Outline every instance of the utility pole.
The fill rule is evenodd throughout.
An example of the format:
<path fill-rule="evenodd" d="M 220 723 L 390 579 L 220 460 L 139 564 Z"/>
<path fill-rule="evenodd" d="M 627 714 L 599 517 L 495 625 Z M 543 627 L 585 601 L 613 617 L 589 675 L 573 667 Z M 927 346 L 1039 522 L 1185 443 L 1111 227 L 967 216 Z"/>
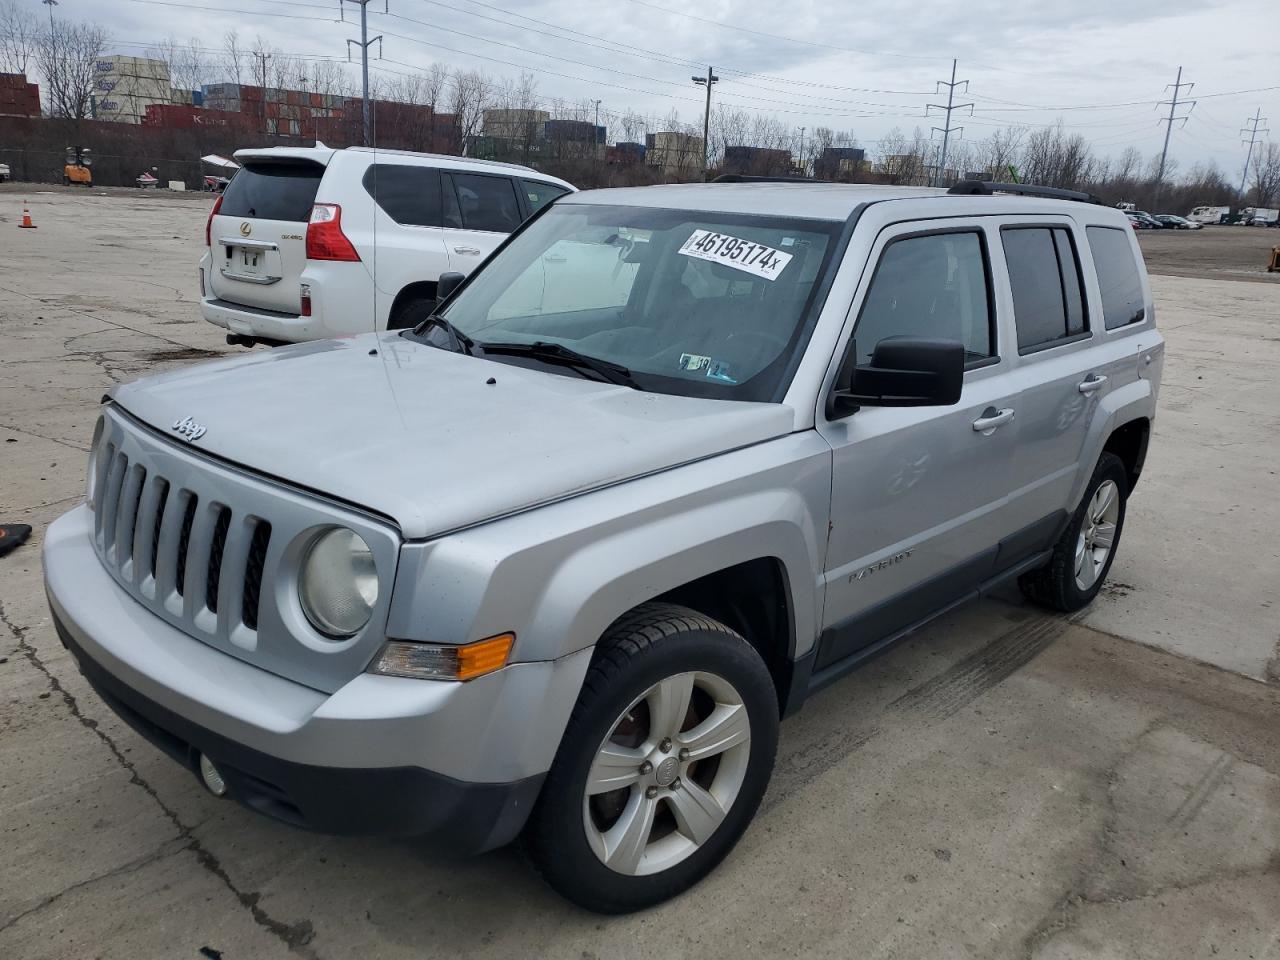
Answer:
<path fill-rule="evenodd" d="M 1169 141 L 1173 122 L 1180 119 L 1184 125 L 1189 116 L 1177 117 L 1175 113 L 1180 102 L 1179 98 L 1181 87 L 1187 87 L 1189 91 L 1194 86 L 1193 82 L 1184 83 L 1181 81 L 1182 67 L 1179 66 L 1175 83 L 1172 87 L 1173 92 L 1171 101 L 1161 101 L 1159 105 L 1167 103 L 1171 106 L 1169 116 L 1166 120 L 1166 130 L 1159 167 L 1156 186 L 1156 196 L 1158 197 L 1163 185 Z M 1197 101 L 1191 100 L 1181 100 L 1183 104 L 1190 103 L 1192 109 Z"/>
<path fill-rule="evenodd" d="M 800 160 L 800 168 L 801 176 L 806 176 L 806 167 L 804 158 L 805 154 L 805 137 L 806 127 L 801 125 L 800 130 L 799 146 Z"/>
<path fill-rule="evenodd" d="M 945 112 L 945 127 L 931 127 L 931 132 L 942 132 L 943 140 L 938 168 L 932 180 L 934 186 L 945 176 L 945 168 L 950 136 L 953 132 L 959 134 L 963 132 L 964 127 L 952 127 L 951 120 L 953 111 L 967 109 L 972 116 L 974 103 L 954 104 L 954 95 L 957 87 L 964 86 L 966 94 L 968 81 L 956 81 L 957 60 L 953 59 L 950 81 L 936 81 L 935 92 L 940 92 L 941 87 L 946 87 L 948 92 L 947 102 L 945 106 L 940 104 L 927 104 L 925 116 L 929 116 L 929 109 L 938 109 Z"/>
<path fill-rule="evenodd" d="M 54 7 L 58 5 L 59 0 L 41 0 L 41 2 L 49 8 L 50 33 L 51 41 L 55 33 L 54 22 Z"/>
<path fill-rule="evenodd" d="M 708 165 L 709 137 L 709 120 L 712 85 L 720 80 L 714 75 L 713 68 L 709 66 L 706 77 L 695 76 L 691 78 L 695 84 L 705 85 L 706 91 L 706 97 L 704 113 L 704 142 L 702 164 L 702 171 L 705 180 Z"/>
<path fill-rule="evenodd" d="M 371 0 L 339 0 L 345 22 L 345 2 L 357 3 L 361 9 L 360 19 L 361 37 L 359 41 L 350 39 L 346 40 L 349 63 L 351 47 L 353 43 L 361 49 L 362 78 L 362 115 L 363 145 L 370 146 L 373 140 L 373 127 L 369 91 L 369 74 L 368 59 L 369 47 L 376 41 L 379 45 L 379 58 L 382 52 L 382 35 L 372 38 L 368 38 L 367 7 Z M 389 3 L 384 0 L 384 12 L 389 12 Z"/>
<path fill-rule="evenodd" d="M 599 134 L 599 112 L 601 101 L 600 99 L 594 99 L 595 113 L 595 119 L 592 137 L 592 159 L 599 160 L 603 150 L 598 148 L 603 147 L 603 144 L 597 142 L 596 138 Z"/>
<path fill-rule="evenodd" d="M 1261 118 L 1259 108 L 1255 111 L 1255 117 L 1246 120 L 1246 124 L 1251 124 L 1251 129 L 1241 128 L 1241 134 L 1248 132 L 1250 136 L 1248 143 L 1248 150 L 1242 176 L 1240 191 L 1243 200 L 1245 193 L 1247 181 L 1247 176 L 1251 160 L 1252 152 L 1260 132 L 1265 135 L 1271 132 L 1267 129 L 1259 130 L 1260 125 L 1266 122 L 1266 118 Z"/>

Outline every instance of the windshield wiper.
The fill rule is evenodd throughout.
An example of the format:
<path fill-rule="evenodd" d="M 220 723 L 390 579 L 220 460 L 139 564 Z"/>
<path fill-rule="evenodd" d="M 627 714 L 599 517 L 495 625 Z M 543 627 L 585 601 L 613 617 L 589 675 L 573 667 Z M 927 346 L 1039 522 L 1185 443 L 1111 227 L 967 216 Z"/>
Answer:
<path fill-rule="evenodd" d="M 442 315 L 438 314 L 432 314 L 413 327 L 411 333 L 416 336 L 420 336 L 433 327 L 438 327 L 446 331 L 453 340 L 456 346 L 455 352 L 474 354 L 475 341 L 462 332 Z"/>
<path fill-rule="evenodd" d="M 638 390 L 642 389 L 627 367 L 610 361 L 580 353 L 564 345 L 552 342 L 538 341 L 531 343 L 505 342 L 480 343 L 479 347 L 484 354 L 495 354 L 532 357 L 548 363 L 589 370 L 608 382 L 629 387 Z"/>

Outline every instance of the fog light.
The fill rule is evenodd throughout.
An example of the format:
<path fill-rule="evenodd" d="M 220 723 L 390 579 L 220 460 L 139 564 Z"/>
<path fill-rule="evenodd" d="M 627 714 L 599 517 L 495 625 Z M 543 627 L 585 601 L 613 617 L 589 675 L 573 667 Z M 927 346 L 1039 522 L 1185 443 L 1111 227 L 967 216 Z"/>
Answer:
<path fill-rule="evenodd" d="M 493 672 L 505 666 L 515 639 L 514 633 L 506 633 L 470 644 L 453 646 L 399 641 L 388 641 L 369 669 L 374 674 L 412 678 L 465 681 Z"/>
<path fill-rule="evenodd" d="M 199 769 L 202 780 L 207 789 L 215 796 L 222 797 L 227 794 L 227 786 L 223 777 L 216 767 L 208 757 L 202 754 L 199 758 Z"/>

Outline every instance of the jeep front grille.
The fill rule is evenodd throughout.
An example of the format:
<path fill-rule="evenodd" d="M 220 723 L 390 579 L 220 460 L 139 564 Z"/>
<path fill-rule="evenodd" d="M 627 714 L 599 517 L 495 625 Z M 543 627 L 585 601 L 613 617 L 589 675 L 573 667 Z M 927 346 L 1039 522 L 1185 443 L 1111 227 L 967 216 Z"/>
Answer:
<path fill-rule="evenodd" d="M 177 630 L 224 653 L 314 689 L 333 692 L 362 671 L 381 645 L 400 545 L 399 534 L 384 521 L 215 458 L 196 445 L 177 441 L 110 405 L 95 452 L 91 487 L 94 549 L 107 572 L 130 598 Z M 297 568 L 309 540 L 334 525 L 354 529 L 372 548 L 380 580 L 379 602 L 367 628 L 351 641 L 333 642 L 311 629 L 296 600 Z"/>
<path fill-rule="evenodd" d="M 105 447 L 94 501 L 95 535 L 100 556 L 146 600 L 180 617 L 192 632 L 225 634 L 240 627 L 255 632 L 265 557 L 270 540 L 271 523 L 194 489 L 178 485 L 134 462 L 112 443 Z"/>

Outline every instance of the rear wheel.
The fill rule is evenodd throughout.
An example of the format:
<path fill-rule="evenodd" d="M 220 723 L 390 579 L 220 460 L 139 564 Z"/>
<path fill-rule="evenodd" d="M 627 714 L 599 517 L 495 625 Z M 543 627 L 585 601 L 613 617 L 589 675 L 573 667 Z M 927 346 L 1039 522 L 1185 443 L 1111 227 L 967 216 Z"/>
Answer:
<path fill-rule="evenodd" d="M 1079 507 L 1054 548 L 1051 560 L 1043 567 L 1022 576 L 1018 584 L 1028 599 L 1064 612 L 1075 612 L 1090 603 L 1099 591 L 1111 566 L 1123 527 L 1128 491 L 1128 474 L 1122 461 L 1112 453 L 1103 453 L 1098 463 Z"/>
<path fill-rule="evenodd" d="M 778 708 L 771 677 L 757 652 L 730 628 L 685 608 L 655 603 L 643 605 L 617 622 L 601 641 L 525 835 L 526 846 L 536 867 L 559 893 L 585 908 L 605 913 L 621 913 L 648 907 L 683 892 L 712 870 L 732 849 L 753 817 L 771 774 L 777 742 Z"/>
<path fill-rule="evenodd" d="M 389 318 L 387 329 L 391 330 L 412 328 L 432 314 L 438 302 L 435 298 L 420 296 L 409 298 L 397 305 L 394 311 Z"/>

